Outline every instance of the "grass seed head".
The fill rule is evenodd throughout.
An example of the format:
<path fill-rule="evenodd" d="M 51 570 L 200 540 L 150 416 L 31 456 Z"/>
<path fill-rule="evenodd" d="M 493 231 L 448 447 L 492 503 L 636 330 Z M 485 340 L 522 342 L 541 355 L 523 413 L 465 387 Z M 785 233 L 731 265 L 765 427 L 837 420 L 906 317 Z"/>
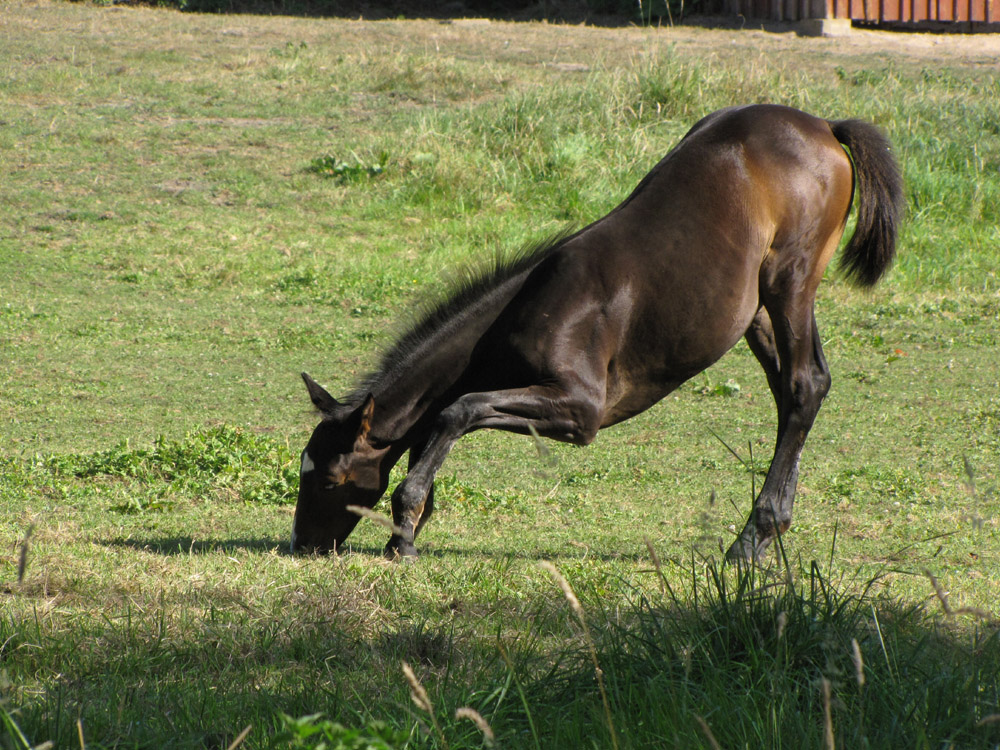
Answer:
<path fill-rule="evenodd" d="M 856 638 L 852 638 L 851 644 L 852 646 L 852 660 L 854 664 L 857 683 L 860 689 L 865 683 L 864 664 L 860 647 Z"/>
<path fill-rule="evenodd" d="M 550 561 L 541 561 L 540 566 L 550 574 L 562 591 L 574 614 L 582 621 L 584 621 L 584 613 L 581 605 L 579 601 L 567 580 L 557 568 Z"/>
<path fill-rule="evenodd" d="M 433 707 L 425 690 L 408 663 L 404 661 L 402 663 L 402 670 L 410 687 L 412 700 L 417 707 L 429 714 L 433 714 Z"/>
<path fill-rule="evenodd" d="M 488 722 L 474 709 L 467 707 L 461 707 L 456 710 L 455 715 L 455 719 L 467 719 L 473 722 L 482 734 L 488 746 L 492 746 L 495 740 L 494 732 Z"/>
<path fill-rule="evenodd" d="M 824 714 L 824 750 L 835 750 L 835 743 L 833 729 L 832 714 L 831 683 L 825 676 L 821 681 L 821 685 Z"/>
<path fill-rule="evenodd" d="M 408 540 L 412 541 L 412 535 L 394 524 L 392 520 L 388 517 L 363 506 L 351 505 L 347 505 L 346 510 L 364 518 L 366 518 L 383 527 L 390 530 L 394 534 Z"/>

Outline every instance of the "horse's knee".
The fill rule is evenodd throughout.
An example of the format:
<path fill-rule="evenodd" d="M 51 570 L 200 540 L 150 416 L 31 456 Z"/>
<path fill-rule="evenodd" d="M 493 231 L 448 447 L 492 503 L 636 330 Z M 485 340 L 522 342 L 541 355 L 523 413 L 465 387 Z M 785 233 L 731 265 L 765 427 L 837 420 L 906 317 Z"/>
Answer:
<path fill-rule="evenodd" d="M 813 412 L 817 411 L 830 389 L 832 380 L 828 370 L 816 368 L 793 375 L 790 384 L 791 405 L 793 410 L 801 412 Z"/>
<path fill-rule="evenodd" d="M 580 445 L 589 445 L 596 437 L 601 425 L 602 413 L 597 404 L 588 401 L 579 403 L 572 411 L 571 419 L 573 426 L 570 442 Z"/>
<path fill-rule="evenodd" d="M 828 369 L 824 366 L 815 368 L 813 375 L 813 387 L 821 400 L 827 395 L 831 387 L 832 379 L 831 375 Z"/>

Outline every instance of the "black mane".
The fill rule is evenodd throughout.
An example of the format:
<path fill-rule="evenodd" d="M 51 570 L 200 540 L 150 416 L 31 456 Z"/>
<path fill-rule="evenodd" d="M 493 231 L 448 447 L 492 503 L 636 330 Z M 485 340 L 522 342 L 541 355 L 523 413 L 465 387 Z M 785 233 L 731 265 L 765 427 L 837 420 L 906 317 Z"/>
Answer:
<path fill-rule="evenodd" d="M 356 390 L 351 401 L 360 401 L 388 376 L 404 367 L 419 350 L 452 323 L 456 322 L 482 302 L 486 301 L 508 281 L 528 271 L 542 261 L 574 234 L 575 230 L 564 230 L 538 242 L 530 243 L 513 252 L 498 252 L 486 267 L 473 265 L 463 268 L 457 279 L 442 298 L 427 300 L 417 306 L 413 316 L 415 321 L 382 355 L 379 367 L 365 378 Z"/>

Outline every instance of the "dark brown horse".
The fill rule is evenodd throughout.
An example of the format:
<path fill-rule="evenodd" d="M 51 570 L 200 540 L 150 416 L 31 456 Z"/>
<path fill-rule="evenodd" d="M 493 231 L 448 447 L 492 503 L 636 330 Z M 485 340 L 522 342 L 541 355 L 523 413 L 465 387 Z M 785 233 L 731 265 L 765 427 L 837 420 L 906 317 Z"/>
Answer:
<path fill-rule="evenodd" d="M 414 539 L 433 511 L 433 480 L 455 442 L 470 431 L 493 428 L 586 445 L 599 430 L 639 414 L 716 361 L 743 337 L 762 365 L 778 410 L 777 441 L 770 469 L 744 529 L 729 549 L 729 558 L 757 559 L 772 540 L 790 527 L 801 449 L 831 381 L 814 318 L 814 297 L 824 271 L 841 239 L 857 183 L 857 229 L 842 254 L 841 264 L 851 281 L 873 286 L 892 263 L 902 196 L 900 175 L 887 140 L 874 126 L 855 120 L 830 122 L 784 106 L 761 105 L 725 109 L 701 119 L 617 209 L 583 229 L 502 263 L 456 292 L 386 353 L 380 368 L 341 403 L 303 373 L 312 402 L 324 414 L 302 454 L 300 489 L 292 533 L 292 550 L 332 551 L 342 545 L 359 519 L 347 506 L 373 507 L 387 489 L 391 467 L 409 450 L 409 472 L 390 498 L 395 531 L 385 548 L 388 556 L 415 556 Z"/>

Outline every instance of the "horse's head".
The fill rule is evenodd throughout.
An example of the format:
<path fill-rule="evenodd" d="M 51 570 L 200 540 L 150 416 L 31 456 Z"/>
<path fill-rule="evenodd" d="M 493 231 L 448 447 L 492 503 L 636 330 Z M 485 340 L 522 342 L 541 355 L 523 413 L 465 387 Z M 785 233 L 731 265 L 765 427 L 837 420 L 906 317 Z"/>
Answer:
<path fill-rule="evenodd" d="M 353 530 L 360 517 L 347 506 L 373 507 L 386 490 L 390 466 L 384 460 L 389 448 L 372 445 L 370 438 L 375 399 L 370 395 L 357 407 L 339 403 L 307 374 L 303 374 L 312 402 L 324 415 L 323 421 L 316 427 L 301 457 L 300 485 L 291 538 L 291 551 L 328 553 L 336 550 Z"/>

